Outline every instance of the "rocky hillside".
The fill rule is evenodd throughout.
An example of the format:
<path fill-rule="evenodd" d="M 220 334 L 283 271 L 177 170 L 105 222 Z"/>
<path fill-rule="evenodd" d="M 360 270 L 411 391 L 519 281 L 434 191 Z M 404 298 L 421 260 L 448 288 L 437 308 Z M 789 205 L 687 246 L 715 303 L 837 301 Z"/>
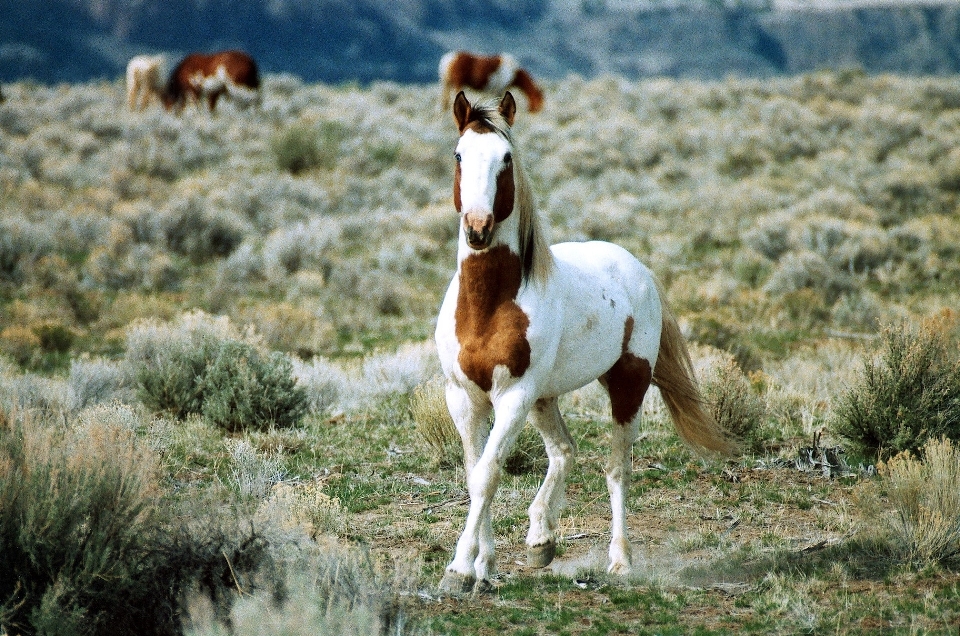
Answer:
<path fill-rule="evenodd" d="M 759 77 L 824 68 L 858 67 L 872 73 L 943 74 L 960 71 L 960 6 L 955 3 L 867 3 L 844 0 L 827 5 L 806 0 L 792 3 L 697 0 L 674 2 L 627 0 L 463 0 L 455 4 L 440 0 L 140 0 L 0 0 L 0 81 L 29 78 L 48 83 L 119 77 L 127 59 L 137 53 L 163 51 L 175 57 L 189 51 L 239 46 L 252 52 L 266 71 L 294 73 L 307 81 L 373 81 L 427 82 L 435 80 L 437 60 L 445 49 L 511 50 L 541 77 L 560 78 L 572 72 L 588 77 L 610 72 L 632 78 L 658 75 L 708 79 L 731 75 Z"/>

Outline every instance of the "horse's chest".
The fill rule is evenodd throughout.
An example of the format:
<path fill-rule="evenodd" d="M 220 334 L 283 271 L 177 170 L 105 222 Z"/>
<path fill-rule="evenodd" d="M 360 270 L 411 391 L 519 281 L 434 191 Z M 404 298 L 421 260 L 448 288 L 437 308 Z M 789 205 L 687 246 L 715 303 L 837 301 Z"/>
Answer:
<path fill-rule="evenodd" d="M 526 334 L 531 321 L 516 301 L 520 285 L 520 262 L 518 257 L 507 249 L 495 248 L 485 253 L 464 258 L 461 268 L 455 315 L 455 336 L 459 344 L 458 364 L 464 375 L 485 391 L 492 389 L 494 368 L 504 365 L 512 377 L 521 377 L 530 366 L 531 348 Z"/>

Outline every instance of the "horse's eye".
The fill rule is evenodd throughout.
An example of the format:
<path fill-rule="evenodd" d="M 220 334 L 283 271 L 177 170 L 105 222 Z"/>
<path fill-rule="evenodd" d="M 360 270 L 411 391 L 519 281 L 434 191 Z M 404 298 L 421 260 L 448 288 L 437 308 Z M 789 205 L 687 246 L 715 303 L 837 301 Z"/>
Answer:
<path fill-rule="evenodd" d="M 506 165 L 510 165 L 512 161 L 512 154 L 508 152 L 505 156 L 504 159 L 504 164 Z"/>
<path fill-rule="evenodd" d="M 460 163 L 462 158 L 460 153 L 455 153 L 455 159 L 457 163 Z"/>

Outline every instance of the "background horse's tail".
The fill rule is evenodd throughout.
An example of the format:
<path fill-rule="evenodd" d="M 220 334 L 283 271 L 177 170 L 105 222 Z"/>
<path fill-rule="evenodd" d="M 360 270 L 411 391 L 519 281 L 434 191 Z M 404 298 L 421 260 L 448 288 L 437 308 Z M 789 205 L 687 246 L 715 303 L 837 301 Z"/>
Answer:
<path fill-rule="evenodd" d="M 736 454 L 736 441 L 722 428 L 711 414 L 697 386 L 689 353 L 685 341 L 675 318 L 661 293 L 662 305 L 662 327 L 659 352 L 652 379 L 653 384 L 658 387 L 680 437 L 695 450 L 702 454 Z"/>

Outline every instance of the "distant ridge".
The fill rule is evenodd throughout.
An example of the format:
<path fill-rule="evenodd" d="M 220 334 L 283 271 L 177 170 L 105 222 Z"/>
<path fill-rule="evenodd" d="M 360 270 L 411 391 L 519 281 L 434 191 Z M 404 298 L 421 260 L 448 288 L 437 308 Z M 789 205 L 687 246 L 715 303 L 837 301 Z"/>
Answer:
<path fill-rule="evenodd" d="M 124 0 L 0 0 L 0 82 L 29 78 L 46 84 L 120 78 L 127 59 L 138 53 L 167 52 L 174 58 L 188 51 L 238 47 L 251 51 L 265 72 L 289 72 L 309 81 L 340 82 L 385 80 L 422 83 L 435 81 L 437 60 L 446 49 L 469 48 L 486 52 L 510 50 L 537 75 L 550 79 L 573 73 L 587 77 L 612 73 L 629 78 L 660 76 L 715 79 L 730 75 L 752 77 L 791 74 L 825 68 L 860 68 L 869 73 L 946 74 L 960 72 L 960 4 L 953 2 L 881 2 L 877 0 L 772 0 L 765 2 L 594 0 L 463 0 L 455 5 L 441 0 L 256 0 L 240 3 L 230 0 L 144 0 L 135 4 Z"/>

